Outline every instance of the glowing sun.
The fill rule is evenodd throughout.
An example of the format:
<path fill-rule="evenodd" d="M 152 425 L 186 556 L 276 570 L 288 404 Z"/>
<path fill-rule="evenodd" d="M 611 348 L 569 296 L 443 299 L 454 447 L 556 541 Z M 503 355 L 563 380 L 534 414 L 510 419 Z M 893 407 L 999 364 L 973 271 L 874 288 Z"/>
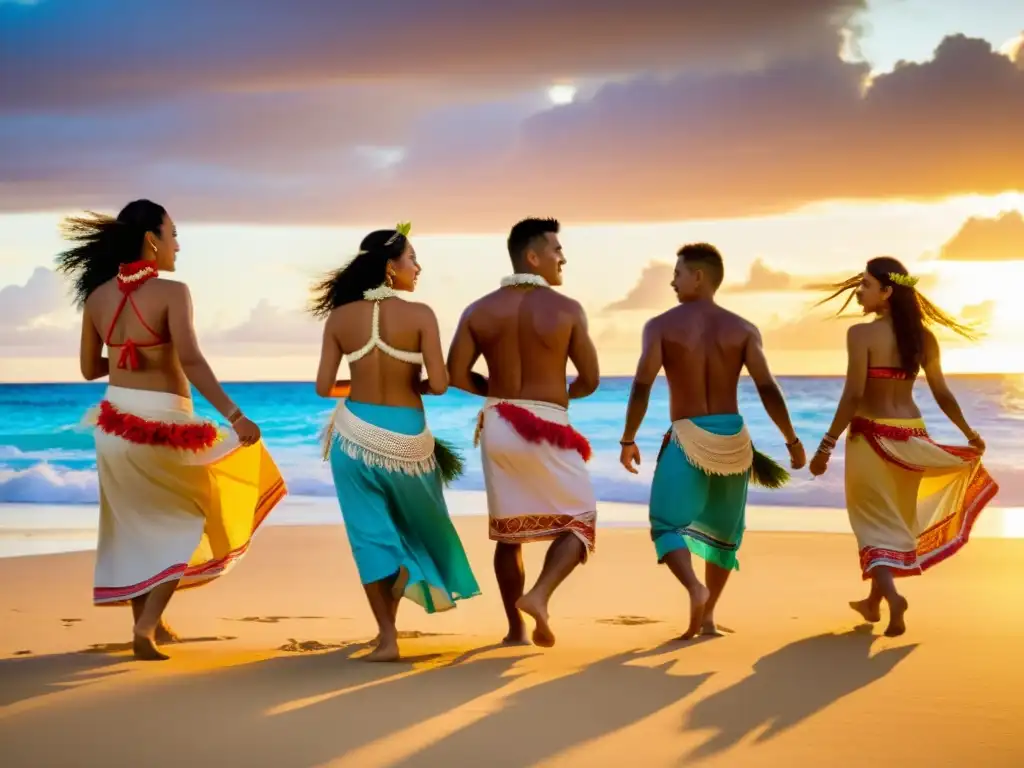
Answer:
<path fill-rule="evenodd" d="M 566 105 L 573 102 L 577 92 L 577 88 L 573 85 L 569 84 L 555 84 L 548 88 L 547 93 L 548 98 L 551 103 L 557 105 Z"/>

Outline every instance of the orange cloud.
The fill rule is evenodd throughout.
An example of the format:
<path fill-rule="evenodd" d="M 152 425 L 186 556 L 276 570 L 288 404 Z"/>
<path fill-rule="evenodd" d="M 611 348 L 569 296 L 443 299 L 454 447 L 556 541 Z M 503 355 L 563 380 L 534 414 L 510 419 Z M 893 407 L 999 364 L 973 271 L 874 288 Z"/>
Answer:
<path fill-rule="evenodd" d="M 1024 260 L 1024 216 L 1018 211 L 1008 211 L 995 218 L 972 217 L 966 221 L 960 229 L 940 250 L 940 259 L 958 261 L 989 261 Z"/>
<path fill-rule="evenodd" d="M 201 77 L 164 51 L 145 63 L 94 50 L 98 71 L 70 67 L 88 34 L 70 35 L 69 48 L 27 48 L 47 39 L 26 20 L 52 3 L 40 4 L 0 36 L 0 68 L 20 74 L 0 83 L 0 138 L 7 150 L 0 158 L 0 210 L 35 210 L 83 206 L 114 209 L 142 189 L 168 206 L 177 219 L 373 225 L 399 218 L 417 221 L 417 232 L 500 231 L 529 211 L 546 210 L 568 223 L 726 218 L 788 211 L 825 199 L 919 198 L 1024 189 L 1024 144 L 1017 135 L 1024 122 L 1024 71 L 984 41 L 958 36 L 943 40 L 932 60 L 876 76 L 865 92 L 868 65 L 841 60 L 837 25 L 862 3 L 734 0 L 724 3 L 652 3 L 621 12 L 582 13 L 544 5 L 542 25 L 516 26 L 503 4 L 485 4 L 461 18 L 447 4 L 426 28 L 404 22 L 384 55 L 364 56 L 344 70 L 364 41 L 347 48 L 331 36 L 332 59 L 322 79 L 310 74 L 331 24 L 312 33 L 294 59 L 273 57 L 311 21 L 289 9 L 286 25 L 266 3 L 254 4 L 252 27 L 280 21 L 281 33 L 261 49 L 253 41 L 221 40 Z M 540 84 L 567 72 L 616 73 L 602 86 L 591 80 L 576 103 L 555 108 L 544 103 Z M 434 79 L 438 74 L 468 71 L 468 62 L 516 81 L 513 85 L 485 88 L 467 74 L 456 91 Z M 485 43 L 428 49 L 456 29 L 464 42 L 485 18 L 509 23 Z M 352 23 L 370 41 L 385 12 L 374 6 Z M 772 41 L 789 33 L 776 20 L 787 15 L 803 43 L 784 53 Z M 572 31 L 559 46 L 542 43 L 559 26 Z M 773 52 L 748 58 L 737 53 L 747 43 Z M 214 39 L 223 19 L 215 12 L 204 32 Z M 265 87 L 276 66 L 287 86 Z M 133 4 L 126 17 L 147 13 L 148 4 Z M 420 70 L 400 60 L 418 51 Z M 317 87 L 293 85 L 300 72 Z M 697 50 L 703 66 L 684 67 Z M 181 19 L 199 7 L 187 0 Z M 69 8 L 69 22 L 87 24 Z M 598 66 L 601 50 L 609 51 L 606 65 Z"/>
<path fill-rule="evenodd" d="M 636 285 L 620 300 L 607 305 L 603 311 L 608 312 L 639 310 L 651 310 L 660 311 L 672 306 L 676 301 L 674 293 L 670 286 L 674 273 L 675 265 L 653 261 L 644 268 Z"/>

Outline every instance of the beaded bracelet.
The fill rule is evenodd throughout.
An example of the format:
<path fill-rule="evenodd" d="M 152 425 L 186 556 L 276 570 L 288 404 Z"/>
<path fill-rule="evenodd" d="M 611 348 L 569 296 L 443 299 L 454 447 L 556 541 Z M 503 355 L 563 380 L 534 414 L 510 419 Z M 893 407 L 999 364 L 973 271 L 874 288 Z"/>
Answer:
<path fill-rule="evenodd" d="M 831 455 L 837 443 L 837 439 L 826 433 L 823 437 L 817 451 L 824 455 Z"/>

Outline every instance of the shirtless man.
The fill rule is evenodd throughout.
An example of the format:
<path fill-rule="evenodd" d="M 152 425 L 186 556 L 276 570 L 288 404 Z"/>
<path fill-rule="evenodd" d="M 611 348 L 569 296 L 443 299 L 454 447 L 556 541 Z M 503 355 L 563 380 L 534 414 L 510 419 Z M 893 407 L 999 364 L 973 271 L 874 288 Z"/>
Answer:
<path fill-rule="evenodd" d="M 749 434 L 738 411 L 738 381 L 744 366 L 753 380 L 767 412 L 784 437 L 794 470 L 806 464 L 805 452 L 793 428 L 781 390 L 769 370 L 758 329 L 753 324 L 717 305 L 714 297 L 724 278 L 723 257 L 709 244 L 690 244 L 680 249 L 672 283 L 680 305 L 650 320 L 644 328 L 641 354 L 631 391 L 622 440 L 620 462 L 634 475 L 642 458 L 634 439 L 647 410 L 651 388 L 660 370 L 664 368 L 669 388 L 672 431 L 666 437 L 652 483 L 650 506 L 651 533 L 659 563 L 665 563 L 688 591 L 691 605 L 689 625 L 681 639 L 718 634 L 714 612 L 731 571 L 738 568 L 737 555 L 744 531 L 746 499 L 752 456 Z M 691 560 L 691 551 L 706 560 L 706 587 L 696 576 Z"/>
<path fill-rule="evenodd" d="M 494 567 L 509 625 L 506 644 L 527 643 L 521 611 L 536 620 L 533 643 L 548 648 L 556 641 L 548 623 L 548 602 L 555 589 L 594 547 L 596 501 L 585 463 L 591 453 L 588 441 L 568 424 L 568 401 L 592 395 L 600 383 L 596 349 L 589 336 L 586 316 L 580 304 L 550 289 L 562 283 L 562 268 L 566 262 L 558 236 L 559 224 L 556 220 L 528 218 L 513 226 L 507 242 L 514 273 L 501 281 L 501 287 L 470 305 L 462 315 L 448 355 L 450 386 L 487 398 L 477 428 L 488 500 L 490 538 L 496 542 Z M 532 589 L 524 594 L 525 578 L 520 544 L 530 541 L 551 541 L 541 573 Z M 488 378 L 471 370 L 481 355 L 487 364 Z M 578 374 L 567 388 L 566 364 L 571 360 Z"/>

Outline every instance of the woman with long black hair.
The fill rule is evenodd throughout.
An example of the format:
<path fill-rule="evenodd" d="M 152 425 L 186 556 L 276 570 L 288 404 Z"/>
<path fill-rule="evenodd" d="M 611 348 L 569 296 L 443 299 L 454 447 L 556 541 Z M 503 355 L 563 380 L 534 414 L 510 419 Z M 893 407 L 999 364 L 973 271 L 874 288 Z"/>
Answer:
<path fill-rule="evenodd" d="M 449 384 L 435 315 L 428 305 L 403 300 L 400 294 L 414 291 L 421 269 L 408 236 L 408 224 L 395 229 L 373 231 L 363 239 L 357 257 L 316 284 L 311 312 L 326 321 L 316 387 L 321 397 L 342 397 L 325 434 L 324 459 L 329 459 L 346 530 L 358 570 L 379 630 L 376 649 L 365 658 L 369 661 L 393 661 L 399 659 L 396 618 L 400 598 L 407 597 L 431 613 L 455 608 L 455 601 L 480 594 L 478 586 L 447 510 L 441 487 L 461 471 L 460 459 L 442 442 L 435 439 L 426 424 L 422 400 L 424 394 L 443 395 Z M 351 383 L 336 380 L 342 357 L 348 357 Z"/>
<path fill-rule="evenodd" d="M 83 310 L 80 362 L 83 377 L 88 381 L 110 377 L 105 397 L 86 421 L 94 424 L 100 496 L 100 516 L 93 601 L 97 605 L 131 604 L 134 616 L 133 651 L 142 661 L 167 659 L 157 643 L 175 640 L 161 617 L 175 589 L 205 584 L 224 573 L 245 554 L 254 530 L 286 492 L 279 472 L 260 442 L 260 430 L 226 394 L 201 353 L 193 326 L 191 297 L 186 285 L 159 277 L 160 272 L 174 272 L 178 247 L 176 227 L 163 207 L 148 200 L 133 201 L 114 218 L 93 213 L 65 220 L 66 237 L 77 244 L 57 257 L 57 270 L 73 279 L 77 303 Z M 231 425 L 232 434 L 193 414 L 191 383 Z"/>
<path fill-rule="evenodd" d="M 986 446 L 980 435 L 969 426 L 943 375 L 939 345 L 928 325 L 944 327 L 970 340 L 974 332 L 932 304 L 916 288 L 917 281 L 897 259 L 881 257 L 870 260 L 863 273 L 826 288 L 832 292 L 821 304 L 846 294 L 840 314 L 854 298 L 874 321 L 853 326 L 848 333 L 848 367 L 844 390 L 832 423 L 809 466 L 813 476 L 823 475 L 840 436 L 849 427 L 846 445 L 845 487 L 849 519 L 858 543 L 863 578 L 872 582 L 869 597 L 849 605 L 869 622 L 880 622 L 881 601 L 887 601 L 890 619 L 885 635 L 903 635 L 908 602 L 897 590 L 893 578 L 918 574 L 958 551 L 965 544 L 977 516 L 999 489 L 980 462 Z M 930 439 L 913 396 L 914 383 L 921 370 L 939 407 L 963 433 L 969 445 L 963 447 L 939 445 Z"/>

